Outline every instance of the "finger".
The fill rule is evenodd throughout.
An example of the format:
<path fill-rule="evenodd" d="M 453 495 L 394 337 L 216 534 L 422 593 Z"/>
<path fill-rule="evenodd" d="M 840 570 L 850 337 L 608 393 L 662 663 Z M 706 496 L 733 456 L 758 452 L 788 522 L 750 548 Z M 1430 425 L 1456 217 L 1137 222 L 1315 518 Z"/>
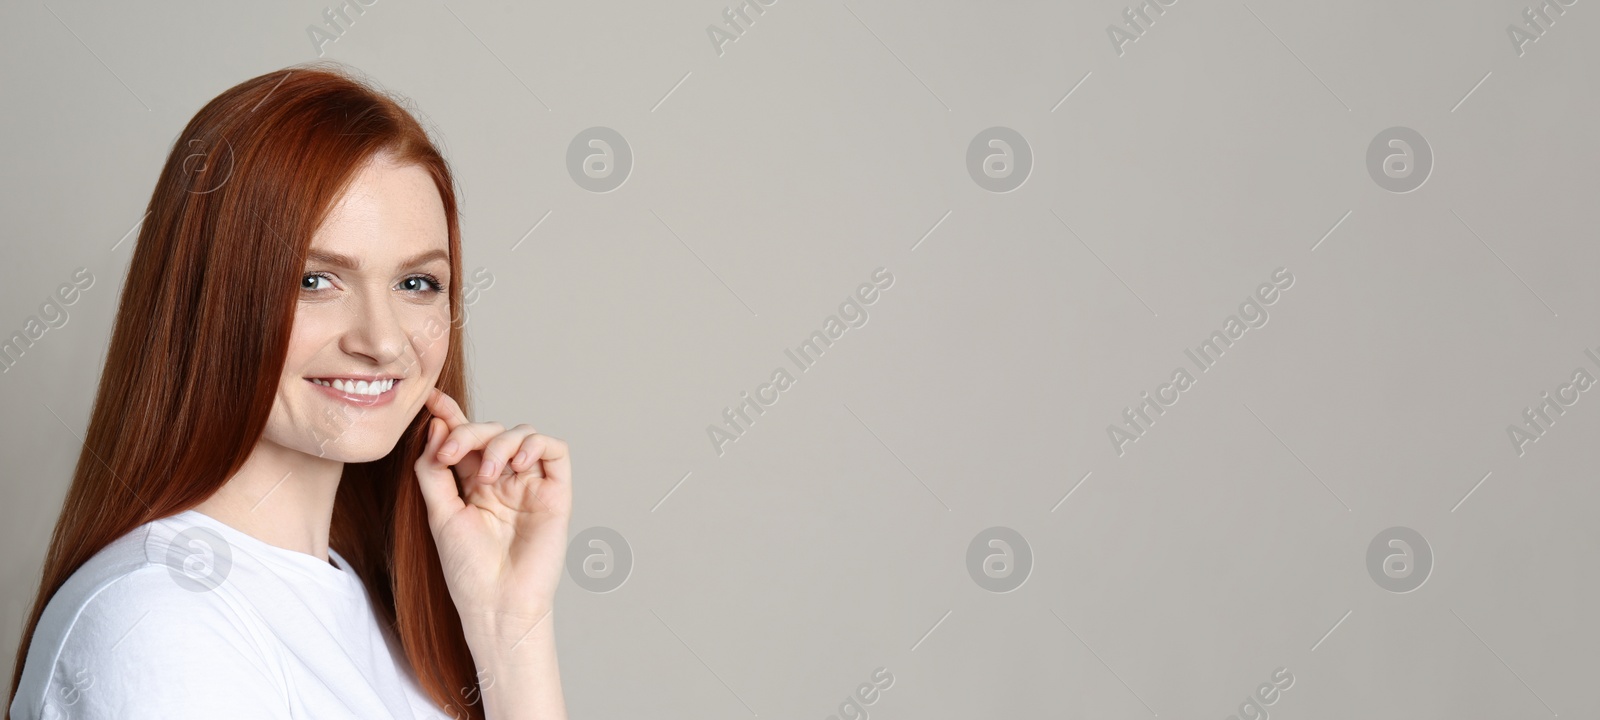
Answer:
<path fill-rule="evenodd" d="M 528 471 L 530 477 L 545 478 L 559 482 L 570 482 L 571 477 L 569 447 L 565 441 L 548 435 L 536 434 L 525 440 L 524 450 L 532 460 L 529 464 L 533 467 Z"/>
<path fill-rule="evenodd" d="M 458 403 L 451 397 L 436 387 L 431 390 L 425 405 L 438 417 L 444 420 L 450 430 L 459 426 L 470 422 Z"/>
<path fill-rule="evenodd" d="M 526 484 L 525 492 L 547 511 L 553 514 L 558 514 L 540 495 L 539 491 L 545 481 L 546 475 L 541 459 L 546 453 L 553 438 L 535 433 L 527 437 L 512 460 L 515 481 Z"/>
<path fill-rule="evenodd" d="M 545 436 L 534 434 L 526 437 L 511 462 L 510 469 L 520 477 L 542 479 L 544 474 L 540 458 L 549 439 Z"/>
<path fill-rule="evenodd" d="M 553 508 L 540 497 L 539 489 L 544 488 L 546 483 L 566 486 L 563 490 L 569 497 L 571 492 L 571 476 L 570 453 L 567 443 L 561 439 L 546 435 L 535 435 L 528 438 L 532 448 L 529 454 L 535 458 L 532 464 L 536 467 L 524 476 L 537 484 L 533 493 L 534 499 L 554 516 L 563 514 Z"/>
<path fill-rule="evenodd" d="M 520 424 L 491 439 L 484 449 L 476 476 L 480 478 L 494 478 L 499 476 L 512 457 L 512 453 L 518 450 L 525 438 L 538 432 L 528 424 Z"/>
<path fill-rule="evenodd" d="M 455 426 L 449 432 L 437 454 L 440 461 L 447 465 L 454 465 L 471 452 L 485 447 L 490 440 L 504 432 L 505 428 L 498 423 L 489 422 L 485 423 L 466 423 Z"/>
<path fill-rule="evenodd" d="M 430 525 L 436 527 L 464 507 L 464 502 L 460 497 L 455 478 L 447 466 L 437 460 L 436 453 L 447 432 L 447 425 L 436 417 L 428 420 L 428 440 L 414 467 L 430 520 Z"/>
<path fill-rule="evenodd" d="M 571 484 L 571 474 L 570 448 L 564 440 L 546 435 L 538 435 L 545 440 L 543 451 L 540 460 L 546 478 L 557 482 Z"/>
<path fill-rule="evenodd" d="M 508 466 L 514 473 L 525 473 L 541 470 L 539 459 L 543 449 L 542 442 L 537 439 L 545 436 L 539 435 L 534 431 L 523 439 L 518 449 L 509 462 Z M 542 471 L 538 476 L 542 477 Z"/>

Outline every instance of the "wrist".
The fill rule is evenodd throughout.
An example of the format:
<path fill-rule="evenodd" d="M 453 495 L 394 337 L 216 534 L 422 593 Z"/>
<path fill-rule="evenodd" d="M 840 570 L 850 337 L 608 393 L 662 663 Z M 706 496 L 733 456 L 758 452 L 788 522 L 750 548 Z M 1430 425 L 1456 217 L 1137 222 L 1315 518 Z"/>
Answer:
<path fill-rule="evenodd" d="M 465 639 L 474 657 L 481 664 L 497 659 L 503 659 L 522 654 L 530 648 L 554 642 L 554 607 L 549 606 L 538 609 L 510 612 L 484 609 L 460 612 Z"/>

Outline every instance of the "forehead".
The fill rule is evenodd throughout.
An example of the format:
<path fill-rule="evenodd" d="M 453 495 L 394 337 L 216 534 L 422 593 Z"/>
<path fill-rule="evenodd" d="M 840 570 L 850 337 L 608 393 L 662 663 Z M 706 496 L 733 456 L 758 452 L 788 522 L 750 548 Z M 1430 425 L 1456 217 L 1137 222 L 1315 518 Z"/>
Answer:
<path fill-rule="evenodd" d="M 312 248 L 356 256 L 380 254 L 401 257 L 436 248 L 448 250 L 448 226 L 442 201 L 430 174 L 420 166 L 413 164 L 399 164 L 380 154 L 359 169 L 312 239 Z"/>

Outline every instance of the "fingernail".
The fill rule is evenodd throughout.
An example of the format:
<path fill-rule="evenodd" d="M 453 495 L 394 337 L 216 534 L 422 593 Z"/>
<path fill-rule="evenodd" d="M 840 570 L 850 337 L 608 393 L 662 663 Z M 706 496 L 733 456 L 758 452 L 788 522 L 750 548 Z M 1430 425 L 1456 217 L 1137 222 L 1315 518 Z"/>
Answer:
<path fill-rule="evenodd" d="M 479 469 L 478 476 L 481 477 L 494 477 L 496 474 L 495 464 L 491 461 L 485 461 Z"/>
<path fill-rule="evenodd" d="M 517 465 L 521 465 L 525 463 L 527 459 L 527 453 L 524 451 L 519 451 L 514 457 L 511 464 Z"/>
<path fill-rule="evenodd" d="M 440 456 L 450 456 L 460 447 L 456 441 L 451 441 L 446 443 L 440 451 Z"/>

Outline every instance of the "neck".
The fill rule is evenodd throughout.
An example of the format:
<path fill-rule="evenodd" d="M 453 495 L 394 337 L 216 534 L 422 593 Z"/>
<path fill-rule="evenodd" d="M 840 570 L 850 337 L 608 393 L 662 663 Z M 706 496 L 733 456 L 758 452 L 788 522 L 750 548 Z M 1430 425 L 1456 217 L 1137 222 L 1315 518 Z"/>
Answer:
<path fill-rule="evenodd" d="M 200 512 L 271 545 L 308 554 L 328 562 L 328 539 L 336 493 L 345 463 L 311 455 L 262 439 L 240 469 L 214 494 L 194 508 Z"/>

